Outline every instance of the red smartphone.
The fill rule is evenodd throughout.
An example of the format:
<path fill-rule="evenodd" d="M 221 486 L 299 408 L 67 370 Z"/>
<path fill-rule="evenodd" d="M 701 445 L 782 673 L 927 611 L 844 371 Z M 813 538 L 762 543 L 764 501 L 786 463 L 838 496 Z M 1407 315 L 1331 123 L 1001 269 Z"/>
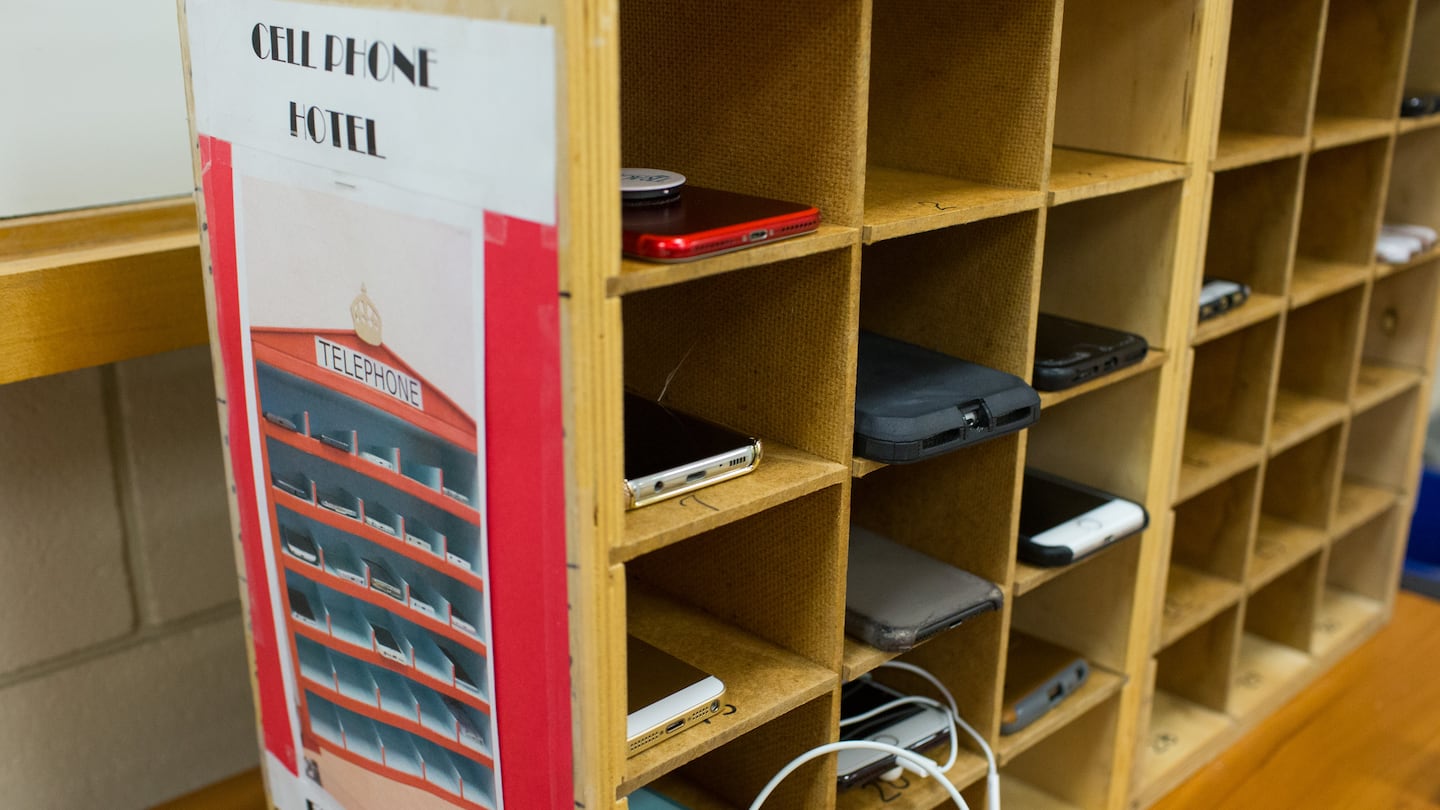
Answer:
<path fill-rule="evenodd" d="M 622 207 L 623 251 L 626 255 L 654 261 L 673 262 L 690 260 L 811 232 L 819 226 L 820 211 L 812 206 L 701 187 L 686 184 L 677 200 Z"/>

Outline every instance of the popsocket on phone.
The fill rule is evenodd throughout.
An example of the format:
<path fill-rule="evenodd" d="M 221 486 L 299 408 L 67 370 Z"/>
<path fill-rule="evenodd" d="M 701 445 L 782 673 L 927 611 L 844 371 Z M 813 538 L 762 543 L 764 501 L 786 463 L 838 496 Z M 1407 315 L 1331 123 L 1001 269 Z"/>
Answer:
<path fill-rule="evenodd" d="M 622 202 L 626 206 L 664 205 L 679 199 L 686 180 L 685 176 L 677 172 L 645 168 L 621 168 L 621 186 Z"/>

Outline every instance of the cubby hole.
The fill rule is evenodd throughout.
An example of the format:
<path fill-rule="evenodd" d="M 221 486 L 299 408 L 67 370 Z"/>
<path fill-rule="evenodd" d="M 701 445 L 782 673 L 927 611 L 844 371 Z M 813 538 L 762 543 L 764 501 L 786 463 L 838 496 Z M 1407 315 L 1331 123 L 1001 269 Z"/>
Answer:
<path fill-rule="evenodd" d="M 841 556 L 844 494 L 841 486 L 833 486 L 632 560 L 626 567 L 628 629 L 631 634 L 720 679 L 725 684 L 727 709 L 701 727 L 695 727 L 626 760 L 625 793 L 835 688 L 840 663 L 842 600 L 845 563 Z"/>
<path fill-rule="evenodd" d="M 1321 554 L 1317 551 L 1250 596 L 1245 607 L 1245 626 L 1241 641 L 1229 706 L 1231 715 L 1242 717 L 1272 702 L 1276 696 L 1294 688 L 1307 671 L 1311 660 L 1308 654 L 1320 590 Z"/>
<path fill-rule="evenodd" d="M 1031 325 L 1037 282 L 1039 213 L 1027 212 L 866 246 L 863 250 L 859 327 L 1026 378 L 1033 340 Z"/>
<path fill-rule="evenodd" d="M 1051 734 L 1006 761 L 1000 771 L 1000 790 L 1002 806 L 1032 810 L 1073 810 L 1106 806 L 1109 799 L 1120 710 L 1120 699 L 1112 694 L 1110 698 L 1085 709 Z"/>
<path fill-rule="evenodd" d="M 1059 3 L 971 3 L 960 13 L 945 0 L 921 0 L 917 2 L 882 2 L 874 5 L 869 56 L 869 121 L 866 151 L 864 242 L 872 242 L 1042 206 L 1055 65 L 1052 59 L 1059 31 Z M 795 12 L 796 23 L 818 31 L 812 12 Z M 844 60 L 856 58 L 847 50 L 830 58 Z M 768 103 L 754 106 L 757 113 L 768 116 Z M 808 96 L 815 88 L 798 84 Z"/>
<path fill-rule="evenodd" d="M 1413 92 L 1425 95 L 1440 94 L 1440 52 L 1433 47 L 1433 43 L 1440 41 L 1440 4 L 1433 0 L 1418 0 L 1415 6 L 1415 13 L 1410 44 L 1409 56 L 1402 88 L 1407 94 Z M 1440 124 L 1440 115 L 1432 114 L 1420 119 L 1401 118 L 1402 131 L 1409 125 L 1427 126 Z"/>
<path fill-rule="evenodd" d="M 1129 631 L 1134 613 L 1134 598 L 1142 536 L 1120 542 L 1110 551 L 1014 600 L 1011 623 L 1012 643 L 1016 632 L 1053 644 L 1084 659 L 1090 670 L 1086 681 L 1078 690 L 1024 728 L 997 738 L 996 749 L 1002 765 L 1062 730 L 1095 706 L 1116 695 L 1124 684 Z"/>
<path fill-rule="evenodd" d="M 1225 714 L 1240 634 L 1240 606 L 1233 606 L 1191 632 L 1163 651 L 1156 658 L 1155 683 L 1150 703 L 1149 723 L 1140 740 L 1135 779 L 1137 793 L 1154 800 L 1173 786 L 1181 776 L 1183 766 L 1233 726 L 1233 721 Z"/>
<path fill-rule="evenodd" d="M 748 807 L 771 777 L 795 757 L 814 747 L 834 740 L 833 719 L 836 699 L 833 690 L 785 713 L 649 783 L 650 788 L 692 810 L 730 810 Z M 785 807 L 827 807 L 835 792 L 836 776 L 834 757 L 821 757 L 800 767 L 781 784 L 766 802 L 766 806 Z M 626 783 L 619 793 L 626 794 L 643 785 Z"/>
<path fill-rule="evenodd" d="M 1195 342 L 1200 343 L 1281 312 L 1287 290 L 1287 275 L 1294 249 L 1302 159 L 1294 158 L 1215 173 L 1205 259 L 1205 276 L 1237 282 L 1250 287 L 1249 300 L 1233 310 L 1198 323 Z"/>
<path fill-rule="evenodd" d="M 1313 126 L 1315 145 L 1319 148 L 1371 138 L 1387 134 L 1398 116 L 1402 76 L 1409 43 L 1406 38 L 1413 0 L 1329 0 Z"/>
<path fill-rule="evenodd" d="M 1414 491 L 1418 485 L 1418 441 L 1423 441 L 1422 434 L 1429 414 L 1424 410 L 1426 391 L 1417 387 L 1355 415 L 1352 419 L 1343 466 L 1343 478 L 1345 486 L 1355 492 L 1376 491 L 1389 494 L 1391 498 Z"/>
<path fill-rule="evenodd" d="M 1440 230 L 1440 186 L 1435 183 L 1434 163 L 1436 154 L 1440 152 L 1440 129 L 1431 129 L 1401 134 L 1396 138 L 1384 212 L 1384 223 L 1419 225 Z M 1440 245 L 1405 263 L 1402 267 L 1421 263 L 1440 254 Z M 1390 267 L 1381 265 L 1382 273 L 1391 271 Z M 1435 16 L 1440 19 L 1440 10 Z"/>
<path fill-rule="evenodd" d="M 864 52 L 864 3 L 848 0 L 816 8 L 748 0 L 727 4 L 722 11 L 655 0 L 622 0 L 619 5 L 620 59 L 620 134 L 622 165 L 679 171 L 693 184 L 816 205 L 826 222 L 857 227 L 860 221 L 859 196 Z M 677 116 L 676 105 L 684 100 L 685 113 Z"/>
<path fill-rule="evenodd" d="M 1336 291 L 1363 283 L 1368 276 L 1375 251 L 1389 143 L 1385 138 L 1313 153 L 1307 164 L 1294 275 L 1291 286 L 1292 303 L 1299 305 Z"/>
<path fill-rule="evenodd" d="M 1141 335 L 1155 352 L 1166 348 L 1167 312 L 1175 284 L 1175 254 L 1182 187 L 1177 182 L 1057 207 L 1049 212 L 1045 228 L 1045 242 L 1039 311 Z"/>
<path fill-rule="evenodd" d="M 1195 347 L 1190 387 L 1187 421 L 1177 499 L 1184 500 L 1258 463 L 1262 455 L 1269 420 L 1270 388 L 1276 369 L 1279 318 L 1273 318 Z"/>
<path fill-rule="evenodd" d="M 1337 537 L 1331 547 L 1313 628 L 1312 648 L 1317 656 L 1326 656 L 1350 646 L 1377 628 L 1397 587 L 1410 518 L 1402 506 L 1395 505 Z"/>
<path fill-rule="evenodd" d="M 999 722 L 998 691 L 999 656 L 1004 629 L 1001 613 L 991 612 L 974 617 L 901 656 L 900 661 L 919 666 L 936 676 L 952 694 L 964 720 L 992 741 Z M 946 794 L 934 780 L 910 778 L 897 782 L 879 782 L 838 792 L 837 809 L 842 810 L 885 807 L 903 796 L 906 806 L 933 807 L 941 804 Z M 985 761 L 970 737 L 961 731 L 962 749 L 948 774 L 961 790 L 985 775 Z M 912 673 L 886 668 L 872 670 L 871 676 L 903 693 L 942 699 L 931 685 Z M 927 751 L 927 755 L 943 764 L 949 756 L 949 745 L 942 745 Z M 846 671 L 847 677 L 857 677 L 862 673 Z"/>
<path fill-rule="evenodd" d="M 1284 156 L 1298 155 L 1307 149 L 1309 117 L 1319 59 L 1318 48 L 1326 3 L 1322 0 L 1276 3 L 1265 0 L 1235 0 L 1232 6 L 1220 128 L 1214 167 L 1219 170 Z"/>
<path fill-rule="evenodd" d="M 1365 289 L 1358 287 L 1293 310 L 1286 321 L 1279 378 L 1270 436 L 1270 453 L 1280 452 L 1327 428 L 1340 423 L 1349 411 L 1348 401 L 1358 362 L 1360 328 L 1364 312 Z"/>
<path fill-rule="evenodd" d="M 1201 5 L 1193 0 L 1170 0 L 1160 4 L 1142 0 L 1080 0 L 1065 3 L 1060 53 L 1054 142 L 1057 148 L 1077 149 L 1166 161 L 1182 161 L 1186 157 L 1188 112 L 1191 106 L 1192 80 L 1199 49 L 1199 29 L 1195 24 Z"/>
<path fill-rule="evenodd" d="M 850 411 L 853 359 L 853 248 L 804 257 L 631 294 L 622 298 L 625 386 L 644 396 L 761 439 L 763 456 L 754 473 L 628 512 L 616 556 L 622 561 L 843 480 L 853 440 Z M 624 471 L 613 469 L 617 497 Z"/>
<path fill-rule="evenodd" d="M 1377 280 L 1372 289 L 1366 322 L 1361 364 L 1353 404 L 1356 412 L 1367 410 L 1378 404 L 1420 384 L 1426 370 L 1433 367 L 1437 321 L 1432 314 L 1440 291 L 1440 261 L 1429 261 Z"/>
<path fill-rule="evenodd" d="M 1174 585 L 1195 590 L 1195 595 L 1176 593 L 1175 603 L 1203 606 L 1202 594 L 1213 593 L 1217 597 L 1215 613 L 1238 597 L 1237 583 L 1242 582 L 1251 551 L 1259 494 L 1259 471 L 1252 468 L 1177 505 L 1170 553 L 1171 581 Z M 1184 617 L 1167 614 L 1164 619 L 1179 623 Z M 1173 638 L 1182 633 L 1173 630 L 1168 634 Z"/>
<path fill-rule="evenodd" d="M 1262 496 L 1261 515 L 1247 578 L 1247 586 L 1253 591 L 1262 587 L 1306 557 L 1325 545 L 1336 498 L 1342 449 L 1343 426 L 1335 426 L 1273 457 L 1266 466 Z"/>
<path fill-rule="evenodd" d="M 1146 488 L 1153 454 L 1159 392 L 1159 374 L 1144 374 L 1129 378 L 1044 410 L 1042 418 L 1030 429 L 1026 447 L 1026 465 L 1087 485 L 1143 505 L 1146 501 Z M 1015 586 L 1017 594 L 1028 591 L 1087 562 L 1083 560 L 1064 567 L 1040 567 L 1021 562 L 1016 563 Z M 1116 542 L 1138 545 L 1144 534 Z"/>

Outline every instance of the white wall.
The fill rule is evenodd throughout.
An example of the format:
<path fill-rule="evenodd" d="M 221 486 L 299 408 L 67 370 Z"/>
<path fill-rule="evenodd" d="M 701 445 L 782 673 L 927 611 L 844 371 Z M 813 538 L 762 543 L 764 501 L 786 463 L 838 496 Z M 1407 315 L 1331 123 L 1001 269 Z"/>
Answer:
<path fill-rule="evenodd" d="M 171 0 L 5 0 L 0 6 L 0 26 L 5 44 L 0 50 L 0 192 L 0 217 L 5 217 L 189 193 L 193 186 L 175 1 Z"/>

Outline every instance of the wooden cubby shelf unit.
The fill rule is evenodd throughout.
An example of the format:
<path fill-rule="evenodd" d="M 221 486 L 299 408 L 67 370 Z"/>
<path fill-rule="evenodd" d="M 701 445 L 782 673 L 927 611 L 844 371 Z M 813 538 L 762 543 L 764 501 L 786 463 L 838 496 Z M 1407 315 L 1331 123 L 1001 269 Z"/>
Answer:
<path fill-rule="evenodd" d="M 1440 249 L 1398 266 L 1376 265 L 1373 245 L 1382 220 L 1440 226 L 1440 116 L 1410 123 L 1397 117 L 1403 75 L 1440 79 L 1440 61 L 1409 47 L 1413 8 L 1415 36 L 1440 28 L 1440 0 L 1072 0 L 948 2 L 734 3 L 720 10 L 654 0 L 582 0 L 596 14 L 571 15 L 569 102 L 572 194 L 561 198 L 575 248 L 561 269 L 570 362 L 572 617 L 583 805 L 624 810 L 626 796 L 645 785 L 697 810 L 740 809 L 794 755 L 838 739 L 841 685 L 862 675 L 926 695 L 922 681 L 884 665 L 895 660 L 929 668 L 954 694 L 965 718 L 998 750 L 1001 796 L 1011 807 L 1121 810 L 1149 806 L 1371 633 L 1387 618 L 1415 484 L 1440 308 Z M 1041 393 L 1041 419 L 1025 430 L 912 464 L 887 464 L 853 456 L 856 339 L 861 328 L 1031 379 L 1039 312 L 1140 334 L 1151 348 L 1143 362 L 1063 391 Z M 688 263 L 652 264 L 619 256 L 614 165 L 676 169 L 697 185 L 815 204 L 823 220 L 815 234 Z M 853 523 L 998 584 L 1006 603 L 896 655 L 844 635 L 848 529 Z M 754 473 L 635 511 L 623 508 L 622 394 L 627 389 L 760 438 L 766 454 Z M 1027 464 L 1144 504 L 1150 527 L 1072 565 L 1044 569 L 1017 561 L 1017 530 Z M 627 632 L 723 679 L 729 707 L 710 722 L 629 758 L 623 742 Z M 1009 643 L 1024 633 L 1086 657 L 1091 681 L 1050 713 L 1015 735 L 999 734 Z M 838 791 L 833 758 L 820 758 L 790 776 L 766 806 L 830 810 L 944 807 L 947 795 L 933 780 L 909 779 Z M 1207 275 L 1248 284 L 1248 302 L 1200 323 L 1195 299 Z M 984 806 L 985 761 L 963 736 L 951 776 L 972 806 Z M 354 532 L 408 566 L 424 553 L 364 525 Z M 348 525 L 312 498 L 295 509 L 333 529 Z M 403 667 L 357 645 L 354 655 L 395 675 Z M 286 448 L 314 440 L 270 432 Z"/>

